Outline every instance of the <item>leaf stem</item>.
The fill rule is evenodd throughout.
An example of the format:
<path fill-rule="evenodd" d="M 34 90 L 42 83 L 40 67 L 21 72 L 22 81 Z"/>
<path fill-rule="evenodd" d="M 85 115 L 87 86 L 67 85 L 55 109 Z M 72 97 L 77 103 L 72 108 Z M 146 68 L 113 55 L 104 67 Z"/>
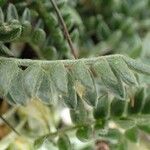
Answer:
<path fill-rule="evenodd" d="M 55 0 L 50 0 L 51 3 L 54 8 L 60 23 L 63 29 L 64 35 L 67 40 L 70 47 L 72 53 L 75 59 L 77 59 L 77 56 L 76 51 L 73 45 L 73 43 L 69 34 L 67 27 L 61 14 L 57 5 L 54 1 Z"/>
<path fill-rule="evenodd" d="M 30 65 L 37 64 L 42 65 L 40 66 L 46 67 L 48 65 L 52 65 L 59 62 L 59 63 L 63 63 L 65 67 L 67 67 L 71 66 L 75 63 L 79 61 L 81 61 L 85 63 L 87 65 L 91 65 L 96 62 L 100 59 L 112 57 L 124 57 L 124 56 L 117 54 L 115 55 L 103 56 L 91 58 L 74 59 L 70 60 L 71 59 L 63 60 L 54 60 L 50 61 L 46 60 L 40 60 L 24 59 L 12 58 L 0 57 L 0 61 L 13 61 L 17 63 L 18 65 L 22 66 L 26 66 L 26 67 Z"/>

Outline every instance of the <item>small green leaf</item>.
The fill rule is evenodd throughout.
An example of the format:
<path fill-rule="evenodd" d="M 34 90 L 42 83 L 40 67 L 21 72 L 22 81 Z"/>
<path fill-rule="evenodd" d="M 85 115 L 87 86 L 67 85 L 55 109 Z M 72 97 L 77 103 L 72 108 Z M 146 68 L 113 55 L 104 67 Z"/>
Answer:
<path fill-rule="evenodd" d="M 22 23 L 22 29 L 21 36 L 22 38 L 26 38 L 30 35 L 32 30 L 32 26 L 30 22 L 26 21 Z"/>
<path fill-rule="evenodd" d="M 74 124 L 84 124 L 82 123 L 87 122 L 88 113 L 87 110 L 86 110 L 83 102 L 82 99 L 81 100 L 79 96 L 78 99 L 77 106 L 75 110 L 73 109 L 70 110 L 70 113 L 72 121 Z"/>
<path fill-rule="evenodd" d="M 90 73 L 89 70 L 85 64 L 81 61 L 80 61 L 76 63 L 71 67 L 71 68 L 73 75 L 74 76 L 76 80 L 78 80 L 85 86 L 92 89 L 93 87 L 93 81 Z"/>
<path fill-rule="evenodd" d="M 0 65 L 0 77 L 1 75 L 0 80 L 0 95 L 2 96 L 6 96 L 9 90 L 11 85 L 14 78 L 17 74 L 18 73 L 18 69 L 19 69 L 16 63 L 14 62 L 8 61 L 10 62 L 1 62 Z"/>
<path fill-rule="evenodd" d="M 52 65 L 51 66 L 48 70 L 50 74 L 50 77 L 52 81 L 58 90 L 64 94 L 68 93 L 68 89 L 67 84 L 68 84 L 67 77 L 67 73 L 66 69 L 62 63 L 56 63 Z"/>
<path fill-rule="evenodd" d="M 139 135 L 137 134 L 139 134 L 138 129 L 137 127 L 133 127 L 131 128 L 127 130 L 126 130 L 125 134 L 126 138 L 130 140 L 132 142 L 138 142 Z"/>
<path fill-rule="evenodd" d="M 46 38 L 46 34 L 44 30 L 39 28 L 36 28 L 33 32 L 32 36 L 32 40 L 34 44 L 39 45 L 43 44 L 43 42 L 44 42 Z"/>
<path fill-rule="evenodd" d="M 36 93 L 40 86 L 43 78 L 42 69 L 39 65 L 34 65 L 30 66 L 25 70 L 23 74 L 23 78 L 22 80 L 25 90 L 29 97 L 35 97 Z"/>
<path fill-rule="evenodd" d="M 22 32 L 21 36 L 25 38 L 26 38 L 30 35 L 32 30 L 31 19 L 31 14 L 29 9 L 27 8 L 25 8 L 25 9 L 22 16 L 21 20 L 22 24 Z"/>
<path fill-rule="evenodd" d="M 96 73 L 99 78 L 100 76 L 102 80 L 106 87 L 109 89 L 120 98 L 124 98 L 125 96 L 125 91 L 123 86 L 121 82 L 121 81 L 118 80 L 112 71 L 106 59 L 104 57 L 103 59 L 99 59 L 97 63 L 93 64 L 95 65 L 93 66 Z"/>
<path fill-rule="evenodd" d="M 140 112 L 141 110 L 144 98 L 144 88 L 140 88 L 136 91 L 133 102 L 133 106 L 131 106 L 131 103 L 129 103 L 128 108 L 128 113 L 132 113 L 130 114 L 134 113 L 135 113 L 135 114 Z"/>
<path fill-rule="evenodd" d="M 8 22 L 14 20 L 14 19 L 17 20 L 19 19 L 16 7 L 14 6 L 16 5 L 10 4 L 9 5 L 7 9 L 7 20 Z"/>
<path fill-rule="evenodd" d="M 31 22 L 31 13 L 29 9 L 27 8 L 25 8 L 25 9 L 22 16 L 22 22 L 27 22 L 25 21 L 30 22 Z"/>
<path fill-rule="evenodd" d="M 57 143 L 58 145 L 59 150 L 72 150 L 71 144 L 68 136 L 66 135 L 60 135 Z"/>
<path fill-rule="evenodd" d="M 116 98 L 114 98 L 111 103 L 111 110 L 110 115 L 116 117 L 121 117 L 123 114 L 125 109 L 126 101 L 123 101 Z"/>
<path fill-rule="evenodd" d="M 141 73 L 145 74 L 150 75 L 150 66 L 147 65 L 137 61 L 128 57 L 124 57 L 126 56 L 123 57 L 128 66 L 132 69 L 140 73 Z"/>
<path fill-rule="evenodd" d="M 76 131 L 76 135 L 79 140 L 83 142 L 87 142 L 88 141 L 92 138 L 92 133 L 93 135 L 92 129 L 90 125 L 85 125 L 87 126 L 83 126 Z"/>
<path fill-rule="evenodd" d="M 42 75 L 43 73 L 42 78 L 42 80 L 38 90 L 36 94 L 37 97 L 41 100 L 43 100 L 41 101 L 47 104 L 51 104 L 54 100 L 53 97 L 52 93 L 53 95 L 52 90 L 52 84 L 49 77 L 48 73 L 43 70 Z"/>
<path fill-rule="evenodd" d="M 20 70 L 17 76 L 16 75 L 12 82 L 11 86 L 9 90 L 9 94 L 12 99 L 18 104 L 25 105 L 27 102 L 29 98 L 28 97 L 25 91 L 22 83 L 22 78 L 23 72 L 24 71 Z"/>
<path fill-rule="evenodd" d="M 136 79 L 132 71 L 131 72 L 127 65 L 121 57 L 116 57 L 118 58 L 114 57 L 110 57 L 106 60 L 108 60 L 110 67 L 111 65 L 112 70 L 117 77 L 121 77 L 122 80 L 127 84 L 132 85 L 136 85 L 137 83 Z"/>
<path fill-rule="evenodd" d="M 94 110 L 93 114 L 95 119 L 100 119 L 107 118 L 109 113 L 110 106 L 109 103 L 110 103 L 108 99 L 108 95 L 104 95 L 106 96 L 101 96 L 98 100 L 98 102 L 94 109 Z"/>
<path fill-rule="evenodd" d="M 143 114 L 149 114 L 150 112 L 150 94 L 146 97 L 145 101 L 142 111 Z"/>
<path fill-rule="evenodd" d="M 68 87 L 67 85 L 68 89 L 68 93 L 63 95 L 63 97 L 62 97 L 64 101 L 64 102 L 69 108 L 74 109 L 77 107 L 77 96 L 76 92 L 74 88 L 74 85 L 73 78 L 70 73 L 67 74 L 68 78 Z"/>
<path fill-rule="evenodd" d="M 138 125 L 138 128 L 146 133 L 150 134 L 150 123 L 149 125 L 150 122 L 143 124 L 142 123 Z"/>
<path fill-rule="evenodd" d="M 44 46 L 45 46 L 45 48 L 42 48 L 41 52 L 42 51 L 42 54 L 44 55 L 44 58 L 48 59 L 48 60 L 53 60 L 53 59 L 56 59 L 58 56 L 57 56 L 57 51 L 56 48 L 54 46 L 48 46 L 45 44 Z M 45 45 L 46 45 L 46 46 Z"/>
<path fill-rule="evenodd" d="M 72 66 L 72 75 L 74 76 L 75 80 L 75 89 L 79 96 L 83 99 L 90 105 L 95 106 L 97 98 L 97 95 L 95 86 L 89 70 L 85 64 L 81 61 L 80 63 L 80 61 L 76 63 Z M 82 89 L 79 88 L 81 87 Z"/>

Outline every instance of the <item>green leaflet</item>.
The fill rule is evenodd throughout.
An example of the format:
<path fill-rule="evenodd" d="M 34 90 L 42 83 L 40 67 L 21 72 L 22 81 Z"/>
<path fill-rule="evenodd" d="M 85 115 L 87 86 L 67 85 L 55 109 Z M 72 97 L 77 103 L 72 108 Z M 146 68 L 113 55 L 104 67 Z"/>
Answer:
<path fill-rule="evenodd" d="M 138 128 L 146 133 L 150 134 L 150 127 L 149 123 L 144 123 L 146 124 L 143 123 L 142 125 L 142 123 L 138 125 Z"/>
<path fill-rule="evenodd" d="M 110 67 L 111 65 L 112 70 L 116 76 L 121 78 L 126 84 L 133 85 L 137 84 L 136 78 L 135 77 L 133 73 L 128 67 L 124 60 L 120 57 L 115 57 L 117 58 L 113 57 L 111 57 L 107 59 L 109 63 Z"/>
<path fill-rule="evenodd" d="M 47 104 L 51 104 L 54 100 L 53 97 L 52 93 L 53 94 L 52 84 L 49 78 L 49 77 L 48 73 L 43 70 L 42 80 L 38 90 L 36 94 L 37 97 L 45 103 Z"/>
<path fill-rule="evenodd" d="M 17 75 L 12 81 L 11 88 L 10 86 L 8 97 L 9 99 L 9 97 L 14 100 L 15 103 L 18 104 L 25 105 L 27 102 L 29 98 L 28 97 L 25 91 L 22 83 L 22 78 L 23 72 L 20 68 L 20 70 Z"/>
<path fill-rule="evenodd" d="M 31 13 L 29 9 L 27 8 L 25 8 L 25 9 L 22 16 L 22 22 L 26 22 L 26 21 L 30 22 L 31 20 Z"/>
<path fill-rule="evenodd" d="M 75 81 L 75 89 L 79 96 L 83 99 L 90 105 L 95 106 L 97 98 L 97 95 L 95 85 L 90 73 L 90 71 L 85 64 L 81 61 L 80 61 L 76 63 L 72 66 L 72 75 L 73 75 L 75 79 L 74 83 Z"/>
<path fill-rule="evenodd" d="M 32 36 L 32 40 L 34 44 L 39 45 L 40 45 L 44 42 L 46 38 L 46 34 L 44 30 L 39 28 L 36 28 L 33 32 Z"/>
<path fill-rule="evenodd" d="M 128 57 L 123 56 L 123 58 L 129 67 L 134 70 L 140 73 L 141 73 L 145 74 L 150 75 L 150 66 L 144 64 L 135 60 Z"/>
<path fill-rule="evenodd" d="M 73 123 L 76 124 L 82 124 L 88 121 L 87 119 L 88 115 L 88 113 L 86 109 L 82 100 L 82 98 L 81 100 L 79 96 L 78 98 L 77 105 L 76 109 L 71 109 L 70 112 L 71 118 Z"/>
<path fill-rule="evenodd" d="M 145 99 L 143 108 L 142 109 L 142 113 L 145 114 L 149 114 L 150 112 L 150 93 Z"/>
<path fill-rule="evenodd" d="M 31 33 L 32 29 L 32 26 L 30 22 L 26 21 L 25 20 L 22 24 L 22 28 L 21 37 L 23 38 L 27 38 L 27 36 Z"/>
<path fill-rule="evenodd" d="M 126 138 L 130 140 L 132 142 L 138 142 L 139 135 L 137 134 L 139 134 L 138 129 L 137 127 L 133 127 L 131 128 L 127 130 L 126 130 L 125 134 Z"/>
<path fill-rule="evenodd" d="M 108 97 L 108 95 L 104 95 L 106 96 L 101 96 L 98 100 L 98 102 L 94 109 L 93 114 L 95 119 L 103 119 L 108 117 L 110 107 L 109 102 L 110 104 Z"/>
<path fill-rule="evenodd" d="M 83 126 L 76 131 L 76 135 L 79 140 L 83 142 L 87 142 L 88 140 L 92 138 L 93 131 L 92 130 L 91 126 L 89 125 L 85 125 L 87 126 Z"/>
<path fill-rule="evenodd" d="M 15 19 L 15 20 L 19 20 L 19 19 L 16 7 L 14 6 L 16 5 L 10 4 L 9 5 L 7 9 L 7 20 L 8 22 Z"/>
<path fill-rule="evenodd" d="M 58 140 L 57 143 L 59 150 L 72 150 L 72 147 L 68 136 L 66 135 L 60 135 Z"/>
<path fill-rule="evenodd" d="M 0 27 L 0 41 L 7 42 L 8 42 L 12 41 L 16 39 L 21 35 L 22 27 L 18 21 L 17 20 L 13 20 L 10 22 L 1 24 Z"/>
<path fill-rule="evenodd" d="M 68 83 L 67 78 L 67 72 L 63 64 L 58 62 L 59 63 L 55 63 L 48 68 L 48 71 L 50 75 L 50 78 L 54 84 L 57 90 L 64 94 L 68 93 L 68 90 L 67 83 L 68 85 L 67 81 Z"/>
<path fill-rule="evenodd" d="M 70 73 L 67 74 L 68 80 L 68 87 L 67 85 L 68 89 L 67 88 L 68 93 L 67 94 L 63 94 L 63 97 L 62 97 L 64 101 L 65 104 L 71 109 L 75 109 L 77 106 L 77 95 L 74 87 L 74 83 L 73 80 L 74 80 Z"/>
<path fill-rule="evenodd" d="M 120 80 L 117 79 L 117 78 L 112 71 L 106 59 L 104 58 L 100 59 L 93 65 L 93 66 L 96 73 L 99 78 L 100 76 L 102 80 L 106 87 L 109 89 L 119 97 L 122 98 L 126 97 L 125 96 L 125 91 L 123 86 Z"/>
<path fill-rule="evenodd" d="M 116 98 L 114 98 L 111 103 L 111 107 L 110 105 L 111 108 L 110 115 L 114 117 L 122 117 L 123 115 L 126 103 L 126 101 L 122 101 Z"/>
<path fill-rule="evenodd" d="M 133 102 L 133 107 L 130 102 L 129 104 L 128 107 L 128 113 L 130 114 L 131 112 L 131 114 L 135 113 L 136 114 L 140 112 L 141 110 L 144 99 L 144 88 L 141 88 L 137 89 L 137 90 L 134 97 Z"/>
<path fill-rule="evenodd" d="M 9 62 L 1 62 L 0 65 L 0 77 L 1 75 L 0 80 L 0 95 L 2 96 L 6 96 L 9 90 L 11 85 L 14 78 L 17 74 L 18 73 L 18 69 L 19 69 L 16 63 L 11 61 L 7 61 Z"/>
<path fill-rule="evenodd" d="M 42 68 L 38 65 L 33 65 L 29 66 L 24 72 L 23 75 L 22 79 L 23 78 L 22 80 L 24 88 L 29 97 L 35 97 L 35 95 L 37 91 L 38 90 L 40 85 L 41 85 L 43 75 L 42 70 Z"/>
<path fill-rule="evenodd" d="M 27 38 L 28 36 L 29 35 L 30 35 L 32 28 L 32 26 L 30 22 L 31 22 L 31 14 L 29 9 L 27 8 L 26 8 L 23 13 L 21 20 L 22 26 L 22 30 L 21 37 Z"/>

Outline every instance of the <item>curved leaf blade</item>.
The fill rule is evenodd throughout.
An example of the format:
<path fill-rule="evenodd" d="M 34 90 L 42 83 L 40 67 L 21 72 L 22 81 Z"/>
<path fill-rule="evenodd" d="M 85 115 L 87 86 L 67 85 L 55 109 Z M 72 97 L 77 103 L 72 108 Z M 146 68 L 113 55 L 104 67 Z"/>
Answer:
<path fill-rule="evenodd" d="M 43 76 L 42 69 L 39 65 L 32 65 L 30 66 L 24 71 L 23 76 L 23 83 L 25 90 L 27 93 L 31 98 L 34 97 L 35 97 L 36 93 L 39 88 L 40 85 L 42 81 Z"/>
<path fill-rule="evenodd" d="M 14 78 L 17 74 L 19 70 L 19 69 L 16 63 L 14 62 L 11 61 L 7 62 L 1 62 L 0 65 L 0 76 L 1 74 L 0 81 L 0 95 L 2 96 L 6 96 L 8 92 Z"/>
<path fill-rule="evenodd" d="M 94 66 L 93 66 L 96 73 L 99 78 L 100 76 L 102 80 L 106 87 L 110 90 L 120 98 L 124 98 L 125 96 L 125 91 L 121 81 L 118 80 L 112 71 L 106 59 L 104 58 L 100 59 L 99 58 L 98 62 L 95 63 Z"/>
<path fill-rule="evenodd" d="M 123 61 L 122 57 L 110 57 L 106 60 L 108 60 L 110 67 L 111 65 L 112 71 L 113 71 L 115 75 L 116 73 L 118 77 L 122 77 L 121 78 L 126 84 L 131 85 L 137 85 L 137 82 L 135 77 L 133 73 L 128 67 L 124 60 Z"/>
<path fill-rule="evenodd" d="M 50 67 L 48 70 L 50 74 L 50 77 L 52 81 L 55 85 L 58 90 L 59 91 L 63 93 L 64 94 L 66 94 L 68 91 L 67 83 L 68 85 L 67 77 L 67 73 L 66 69 L 63 64 L 58 62 L 59 63 L 56 63 L 51 66 Z"/>
<path fill-rule="evenodd" d="M 22 78 L 23 72 L 20 68 L 20 70 L 18 74 L 13 80 L 11 86 L 9 90 L 9 93 L 11 97 L 17 105 L 18 104 L 25 105 L 29 99 L 25 91 L 22 83 Z"/>
<path fill-rule="evenodd" d="M 79 96 L 83 99 L 90 105 L 95 106 L 97 98 L 97 95 L 95 85 L 89 70 L 85 64 L 81 61 L 78 62 L 73 65 L 71 71 L 72 69 L 72 75 L 74 76 L 75 80 L 75 89 Z M 80 89 L 82 88 L 83 90 Z"/>

